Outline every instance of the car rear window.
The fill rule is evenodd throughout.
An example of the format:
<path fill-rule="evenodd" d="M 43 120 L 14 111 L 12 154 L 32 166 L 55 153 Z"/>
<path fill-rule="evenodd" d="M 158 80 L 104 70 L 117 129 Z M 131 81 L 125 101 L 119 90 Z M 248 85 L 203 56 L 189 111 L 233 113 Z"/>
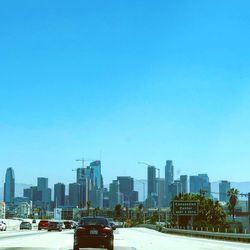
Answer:
<path fill-rule="evenodd" d="M 108 225 L 108 221 L 104 218 L 85 218 L 80 221 L 80 225 L 99 225 L 106 226 Z"/>

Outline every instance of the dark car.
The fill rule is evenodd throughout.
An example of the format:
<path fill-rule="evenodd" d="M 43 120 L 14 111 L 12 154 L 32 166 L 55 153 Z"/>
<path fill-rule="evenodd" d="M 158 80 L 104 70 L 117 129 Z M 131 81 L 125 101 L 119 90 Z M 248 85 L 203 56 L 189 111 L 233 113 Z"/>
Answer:
<path fill-rule="evenodd" d="M 109 223 L 107 219 L 103 217 L 83 217 L 79 222 L 79 224 L 74 233 L 74 242 L 73 249 L 75 250 L 79 250 L 79 248 L 98 248 L 103 247 L 109 250 L 113 250 L 113 241 L 114 239 L 113 230 Z"/>
<path fill-rule="evenodd" d="M 40 220 L 38 224 L 38 230 L 44 229 L 48 229 L 48 220 Z"/>
<path fill-rule="evenodd" d="M 55 221 L 49 221 L 48 226 L 48 231 L 53 231 L 51 230 L 59 231 L 61 232 L 62 230 L 63 222 Z"/>
<path fill-rule="evenodd" d="M 31 223 L 27 221 L 22 221 L 24 222 L 21 222 L 20 226 L 20 230 L 26 229 L 31 230 L 32 230 L 32 224 Z"/>

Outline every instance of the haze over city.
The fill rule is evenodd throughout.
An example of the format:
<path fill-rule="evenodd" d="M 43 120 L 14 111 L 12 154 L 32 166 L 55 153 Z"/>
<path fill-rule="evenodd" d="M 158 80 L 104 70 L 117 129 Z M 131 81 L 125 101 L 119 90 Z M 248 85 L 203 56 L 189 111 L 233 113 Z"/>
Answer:
<path fill-rule="evenodd" d="M 163 174 L 166 159 L 172 159 L 175 167 L 175 176 L 182 174 L 195 175 L 199 173 L 207 173 L 212 181 L 226 179 L 230 181 L 249 181 L 249 170 L 250 112 L 249 57 L 250 47 L 248 1 L 241 1 L 241 4 L 225 1 L 211 1 L 215 4 L 194 1 L 192 5 L 184 1 L 173 3 L 166 1 L 159 1 L 153 7 L 149 1 L 129 2 L 110 1 L 110 3 L 95 1 L 88 2 L 78 1 L 73 4 L 56 1 L 37 1 L 30 4 L 26 1 L 15 1 L 15 5 L 7 1 L 1 3 L 0 14 L 0 118 L 0 170 L 0 178 L 3 182 L 6 168 L 11 167 L 15 169 L 16 182 L 34 184 L 38 176 L 48 177 L 50 186 L 57 182 L 69 183 L 75 181 L 75 173 L 71 170 L 82 166 L 76 159 L 84 158 L 92 160 L 101 160 L 104 183 L 109 183 L 118 176 L 127 175 L 139 179 L 146 179 L 147 171 L 145 167 L 137 164 L 138 161 L 144 161 L 161 169 Z"/>

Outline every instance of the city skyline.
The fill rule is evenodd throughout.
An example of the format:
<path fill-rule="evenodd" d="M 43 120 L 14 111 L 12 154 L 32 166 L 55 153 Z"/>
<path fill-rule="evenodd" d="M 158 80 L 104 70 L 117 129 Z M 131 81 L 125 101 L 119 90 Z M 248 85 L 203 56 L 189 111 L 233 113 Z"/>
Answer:
<path fill-rule="evenodd" d="M 187 173 L 185 175 L 173 176 L 170 173 L 170 181 L 167 181 L 167 187 L 169 184 L 180 183 L 177 185 L 181 185 L 179 192 L 195 192 L 204 189 L 208 192 L 212 192 L 213 196 L 219 196 L 220 192 L 220 184 L 225 182 L 230 184 L 230 180 L 220 180 L 215 182 L 211 181 L 208 175 L 204 173 L 198 173 L 194 176 Z M 151 165 L 147 166 L 147 171 L 152 171 L 149 169 L 154 169 L 154 172 L 150 173 L 148 172 L 149 183 L 147 179 L 134 179 L 133 175 L 125 176 L 118 176 L 108 183 L 104 183 L 104 186 L 99 186 L 97 181 L 96 188 L 107 188 L 114 181 L 119 180 L 119 178 L 132 178 L 136 186 L 135 190 L 139 191 L 139 196 L 141 196 L 140 201 L 144 201 L 146 197 L 152 195 L 147 191 L 150 185 L 152 185 L 156 185 L 155 189 L 158 190 L 158 176 L 156 176 L 156 170 L 158 169 Z M 51 195 L 51 189 L 54 193 L 54 188 L 56 184 L 61 184 L 65 185 L 65 194 L 70 194 L 70 185 L 81 183 L 81 179 L 79 179 L 79 172 L 75 171 L 75 177 L 76 181 L 70 182 L 61 182 L 53 183 L 50 181 L 48 176 L 44 177 L 36 177 L 36 183 L 31 184 L 14 182 L 13 184 L 24 185 L 24 188 L 36 187 L 38 191 L 47 191 L 40 198 L 45 201 L 50 199 Z M 95 167 L 96 163 L 100 162 L 98 165 L 102 166 L 100 161 L 96 160 L 90 163 L 89 166 L 81 167 L 76 170 L 82 171 L 84 168 L 83 173 L 87 174 L 86 178 L 91 178 L 86 171 L 90 167 Z M 167 168 L 169 161 L 172 167 L 171 173 L 173 172 L 174 168 L 172 160 L 166 160 L 165 173 L 168 180 L 169 172 L 169 168 Z M 244 185 L 244 189 L 243 193 L 246 192 L 246 186 L 243 184 L 250 184 L 250 180 L 249 182 L 232 182 L 236 185 Z M 193 182 L 192 178 L 197 178 L 196 188 L 191 188 Z M 213 190 L 211 187 L 211 183 L 217 183 L 217 187 L 213 186 Z M 165 184 L 165 178 L 160 177 L 160 180 Z M 151 178 L 155 178 L 154 183 L 152 184 Z M 167 194 L 168 187 L 165 191 L 164 197 Z M 0 198 L 5 196 L 0 192 Z M 23 194 L 19 195 L 14 196 L 16 197 L 22 197 Z M 227 194 L 224 192 L 220 194 L 225 196 Z M 6 175 L 10 169 L 9 167 L 6 171 Z M 14 177 L 14 169 L 11 170 Z M 100 171 L 95 174 L 100 175 Z M 0 189 L 5 189 L 0 185 Z M 155 177 L 151 177 L 153 173 Z M 206 183 L 210 183 L 208 187 Z M 15 190 L 14 191 L 15 193 L 16 189 L 14 185 Z M 238 190 L 242 193 L 240 189 Z"/>
<path fill-rule="evenodd" d="M 13 4 L 7 1 L 1 4 L 0 15 L 1 32 L 0 37 L 0 139 L 0 170 L 10 167 L 15 169 L 16 181 L 21 182 L 32 183 L 35 177 L 49 175 L 52 183 L 62 182 L 69 183 L 74 181 L 75 176 L 72 171 L 81 165 L 74 160 L 84 157 L 91 159 L 100 159 L 103 163 L 104 183 L 110 183 L 116 176 L 133 174 L 134 178 L 146 178 L 147 172 L 144 166 L 137 165 L 140 160 L 163 170 L 166 158 L 175 160 L 176 174 L 188 174 L 207 173 L 211 180 L 249 181 L 248 171 L 250 163 L 249 145 L 250 109 L 249 61 L 250 47 L 248 0 L 237 3 L 224 0 L 204 2 L 195 0 L 191 4 L 185 1 L 175 2 L 159 0 L 156 5 L 149 1 L 140 2 L 130 1 L 122 2 L 113 0 L 108 3 L 96 1 L 87 2 L 77 1 L 73 4 L 56 0 L 52 2 L 23 1 Z M 4 180 L 4 172 L 0 171 L 0 180 Z"/>
<path fill-rule="evenodd" d="M 33 180 L 29 182 L 24 179 L 22 180 L 15 178 L 15 183 L 17 183 L 34 186 L 38 180 L 36 179 L 39 178 L 43 178 L 47 179 L 47 184 L 49 187 L 53 187 L 55 183 L 63 183 L 67 184 L 77 182 L 78 176 L 77 172 L 72 172 L 77 170 L 75 169 L 71 169 L 72 177 L 69 181 L 63 181 L 58 178 L 56 180 L 58 181 L 53 181 L 53 176 L 45 175 L 44 176 L 40 175 L 40 177 L 36 176 L 30 178 Z M 181 177 L 187 175 L 188 177 L 197 175 L 201 175 L 205 174 L 209 176 L 211 182 L 219 182 L 225 180 L 227 180 L 231 182 L 240 182 L 238 183 L 250 182 L 250 180 L 237 181 L 231 180 L 225 177 L 221 179 L 217 179 L 213 180 L 210 178 L 209 174 L 205 173 L 200 173 L 196 171 L 193 171 L 192 174 L 182 172 L 177 168 L 178 169 L 174 169 L 174 172 L 172 177 L 174 181 L 175 180 L 178 179 L 179 181 Z M 105 187 L 107 186 L 114 180 L 119 176 L 130 176 L 134 178 L 136 180 L 146 180 L 147 178 L 148 167 L 147 167 L 143 170 L 145 171 L 144 176 L 145 177 L 139 176 L 136 178 L 131 174 L 129 173 L 124 175 L 120 174 L 119 174 L 112 179 L 112 177 L 109 181 L 105 176 L 104 174 L 103 179 L 107 180 L 103 183 Z M 164 172 L 165 170 L 166 172 L 166 163 L 160 170 L 161 175 L 160 178 L 164 178 L 164 181 L 166 176 Z M 6 173 L 2 172 L 4 177 L 0 183 L 4 183 Z M 92 166 L 90 164 L 85 164 L 84 168 Z M 149 165 L 155 168 L 155 171 L 160 169 L 156 167 L 153 165 Z M 79 165 L 77 169 L 79 170 L 82 169 L 82 165 Z M 7 169 L 11 169 L 15 170 L 16 169 L 12 167 L 10 168 L 5 168 Z M 94 160 L 92 163 L 99 161 L 100 160 Z M 174 162 L 171 160 L 167 160 L 167 162 Z M 159 172 L 157 172 L 156 178 L 158 178 L 158 176 Z M 48 180 L 49 178 L 49 182 L 48 184 Z M 4 185 L 1 186 L 4 187 Z M 103 167 L 103 162 L 102 165 Z"/>

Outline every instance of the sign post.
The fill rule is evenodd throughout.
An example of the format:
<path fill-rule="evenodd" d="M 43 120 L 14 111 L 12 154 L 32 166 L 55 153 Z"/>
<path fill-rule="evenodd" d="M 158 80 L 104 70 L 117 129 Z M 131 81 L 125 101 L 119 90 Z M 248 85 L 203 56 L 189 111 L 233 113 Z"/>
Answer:
<path fill-rule="evenodd" d="M 173 214 L 177 216 L 177 225 L 179 229 L 179 224 L 180 220 L 179 216 L 191 216 L 191 223 L 193 227 L 193 217 L 198 215 L 199 211 L 199 201 L 194 201 L 192 200 L 188 201 L 180 200 L 177 200 L 173 201 Z"/>

